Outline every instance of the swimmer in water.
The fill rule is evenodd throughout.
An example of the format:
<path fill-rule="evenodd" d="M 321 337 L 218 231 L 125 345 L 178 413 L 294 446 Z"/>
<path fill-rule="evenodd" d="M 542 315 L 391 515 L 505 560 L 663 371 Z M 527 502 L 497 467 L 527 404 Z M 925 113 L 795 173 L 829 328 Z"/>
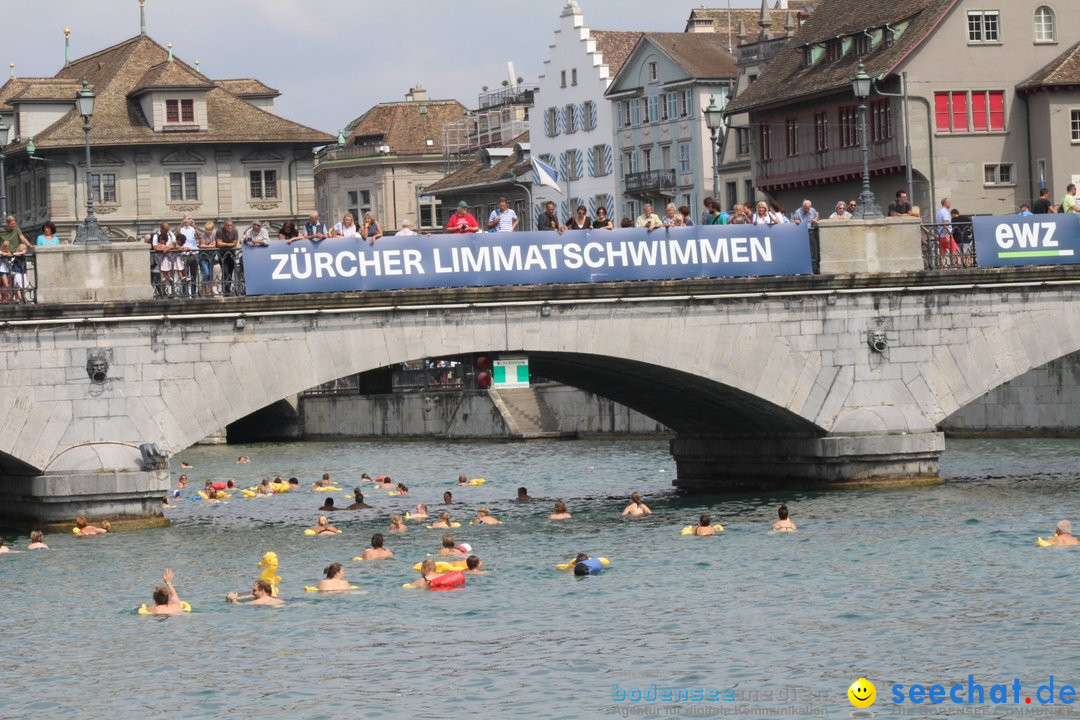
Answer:
<path fill-rule="evenodd" d="M 164 585 L 155 589 L 152 596 L 154 605 L 148 608 L 149 613 L 157 615 L 176 615 L 184 611 L 179 597 L 173 583 L 174 573 L 172 569 L 166 568 L 163 574 Z"/>
<path fill-rule="evenodd" d="M 483 565 L 481 559 L 475 555 L 469 555 L 466 560 L 466 568 L 465 572 L 471 574 L 487 574 L 488 571 L 483 570 Z"/>
<path fill-rule="evenodd" d="M 181 469 L 192 469 L 193 465 L 184 461 L 183 460 L 180 464 Z"/>
<path fill-rule="evenodd" d="M 299 488 L 300 484 L 298 478 L 294 477 L 290 477 L 287 483 L 290 487 L 290 489 L 294 489 Z"/>
<path fill-rule="evenodd" d="M 0 554 L 6 553 L 10 553 L 10 548 L 5 544 L 3 539 L 4 538 L 0 537 Z"/>
<path fill-rule="evenodd" d="M 185 489 L 188 481 L 188 476 L 185 474 L 181 474 L 178 479 L 178 489 Z"/>
<path fill-rule="evenodd" d="M 554 512 L 549 515 L 549 519 L 556 520 L 564 520 L 571 519 L 571 515 L 567 510 L 565 503 L 561 500 L 557 500 L 554 505 Z"/>
<path fill-rule="evenodd" d="M 73 533 L 80 537 L 86 537 L 106 534 L 109 530 L 89 525 L 85 517 L 79 516 L 76 520 L 77 532 Z"/>
<path fill-rule="evenodd" d="M 364 551 L 362 556 L 365 561 L 372 560 L 387 559 L 393 557 L 393 552 L 384 547 L 384 538 L 382 534 L 376 532 L 371 539 L 371 548 Z"/>
<path fill-rule="evenodd" d="M 1056 524 L 1054 535 L 1050 537 L 1048 541 L 1051 545 L 1058 546 L 1073 546 L 1080 545 L 1080 541 L 1072 533 L 1072 526 L 1070 520 L 1064 519 Z"/>
<path fill-rule="evenodd" d="M 651 509 L 642 502 L 642 497 L 640 493 L 634 492 L 631 496 L 631 503 L 623 510 L 622 515 L 639 516 L 652 514 Z"/>
<path fill-rule="evenodd" d="M 426 504 L 420 503 L 415 506 L 415 507 L 412 513 L 412 518 L 418 520 L 423 520 L 429 518 Z"/>
<path fill-rule="evenodd" d="M 397 483 L 396 488 L 398 496 L 407 496 L 409 493 L 407 486 L 403 483 Z"/>
<path fill-rule="evenodd" d="M 227 600 L 235 604 L 248 605 L 281 606 L 285 604 L 284 600 L 279 597 L 272 596 L 272 587 L 268 580 L 260 579 L 256 581 L 251 593 L 252 599 L 248 601 L 241 601 L 238 594 L 234 592 L 229 593 L 226 597 Z"/>
<path fill-rule="evenodd" d="M 451 518 L 448 512 L 441 512 L 438 517 L 437 521 L 431 525 L 431 528 L 436 529 L 446 529 L 452 527 L 452 523 Z"/>
<path fill-rule="evenodd" d="M 526 487 L 518 487 L 517 493 L 516 502 L 529 502 L 533 500 L 528 494 Z"/>
<path fill-rule="evenodd" d="M 323 506 L 318 509 L 321 511 L 336 511 L 340 509 L 334 506 L 334 501 L 332 497 L 326 497 Z"/>
<path fill-rule="evenodd" d="M 451 491 L 447 491 L 443 493 L 443 505 L 453 505 L 452 495 Z"/>
<path fill-rule="evenodd" d="M 372 507 L 364 502 L 364 497 L 359 487 L 354 489 L 354 502 L 345 508 L 347 510 L 369 509 Z"/>
<path fill-rule="evenodd" d="M 389 490 L 394 488 L 394 484 L 392 480 L 389 476 L 386 476 L 381 479 L 381 483 L 377 489 L 385 489 Z"/>
<path fill-rule="evenodd" d="M 455 541 L 452 535 L 448 533 L 443 535 L 442 542 L 442 546 L 436 554 L 439 556 L 452 557 L 461 557 L 465 555 L 463 552 L 455 547 Z"/>
<path fill-rule="evenodd" d="M 391 515 L 390 520 L 389 532 L 406 532 L 408 529 L 401 515 L 394 514 L 396 515 Z"/>
<path fill-rule="evenodd" d="M 789 518 L 789 512 L 786 504 L 782 504 L 778 509 L 778 520 L 774 522 L 771 528 L 773 531 L 782 532 L 792 532 L 796 530 L 796 526 Z"/>
<path fill-rule="evenodd" d="M 250 457 L 246 456 L 239 456 L 236 461 L 237 464 L 250 464 Z"/>
<path fill-rule="evenodd" d="M 711 518 L 709 515 L 701 515 L 699 521 L 699 525 L 694 528 L 694 535 L 699 536 L 712 536 L 716 534 L 716 529 L 712 527 Z"/>
<path fill-rule="evenodd" d="M 263 478 L 259 485 L 256 486 L 255 492 L 257 497 L 268 496 L 272 493 L 269 483 L 268 479 Z"/>
<path fill-rule="evenodd" d="M 362 482 L 373 482 L 373 480 L 368 473 L 364 472 L 366 473 L 362 473 L 360 480 Z"/>
<path fill-rule="evenodd" d="M 309 529 L 313 531 L 316 535 L 327 534 L 337 534 L 341 532 L 334 526 L 330 525 L 326 516 L 321 516 L 318 521 L 317 525 Z"/>
<path fill-rule="evenodd" d="M 422 561 L 419 571 L 420 577 L 405 586 L 409 588 L 420 589 L 427 589 L 430 580 L 438 576 L 435 561 L 429 558 Z"/>
<path fill-rule="evenodd" d="M 319 592 L 338 592 L 350 589 L 350 584 L 345 578 L 344 569 L 341 563 L 337 562 L 333 562 L 323 570 L 325 575 L 325 579 L 320 580 L 317 587 Z"/>
<path fill-rule="evenodd" d="M 458 486 L 465 486 L 468 484 L 468 480 L 467 476 L 463 474 L 459 474 L 457 482 Z"/>
<path fill-rule="evenodd" d="M 27 550 L 46 550 L 50 548 L 43 542 L 44 535 L 41 531 L 35 530 L 30 533 L 30 542 L 27 547 Z"/>
<path fill-rule="evenodd" d="M 488 508 L 479 508 L 476 512 L 476 519 L 473 524 L 497 525 L 498 524 L 503 524 L 493 516 Z"/>
<path fill-rule="evenodd" d="M 330 477 L 329 473 L 324 473 L 321 479 L 316 481 L 313 486 L 319 488 L 329 486 L 331 485 Z"/>

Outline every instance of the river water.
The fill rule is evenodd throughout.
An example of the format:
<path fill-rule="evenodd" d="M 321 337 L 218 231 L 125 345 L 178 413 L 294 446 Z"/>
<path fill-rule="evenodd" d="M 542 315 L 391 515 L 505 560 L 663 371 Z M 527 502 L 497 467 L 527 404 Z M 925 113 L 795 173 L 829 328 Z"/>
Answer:
<path fill-rule="evenodd" d="M 673 492 L 674 464 L 663 441 L 545 443 L 341 442 L 191 448 L 173 462 L 177 476 L 180 459 L 195 466 L 185 472 L 199 485 L 203 478 L 236 478 L 243 486 L 276 474 L 301 477 L 305 490 L 260 500 L 234 499 L 216 507 L 181 499 L 164 529 L 79 540 L 68 534 L 50 534 L 50 551 L 0 555 L 4 632 L 0 646 L 0 717 L 218 718 L 256 712 L 259 717 L 595 717 L 652 714 L 766 714 L 791 706 L 807 715 L 847 717 L 852 708 L 844 693 L 862 675 L 877 685 L 878 701 L 872 709 L 885 716 L 893 712 L 890 687 L 975 682 L 989 687 L 1020 679 L 1021 706 L 991 707 L 983 717 L 1004 717 L 1023 706 L 1023 700 L 1055 674 L 1057 686 L 1080 681 L 1074 600 L 1080 550 L 1035 549 L 1034 536 L 1050 532 L 1060 517 L 1080 520 L 1080 440 L 952 441 L 941 465 L 949 483 L 924 489 L 685 497 Z M 437 593 L 404 590 L 413 564 L 438 549 L 441 532 L 413 524 L 405 535 L 386 535 L 396 558 L 379 563 L 351 563 L 391 514 L 425 501 L 436 511 L 444 490 L 453 490 L 456 520 L 485 505 L 506 523 L 498 527 L 464 525 L 455 535 L 471 544 L 494 574 L 470 577 L 464 591 Z M 410 498 L 368 491 L 369 511 L 337 512 L 332 521 L 345 531 L 334 537 L 304 537 L 325 496 L 309 486 L 326 470 L 341 488 L 351 489 L 362 471 L 388 475 L 410 486 Z M 228 590 L 248 590 L 268 549 L 280 555 L 284 609 L 234 607 L 222 599 Z M 131 610 L 148 601 L 164 566 L 176 569 L 176 587 L 194 613 L 169 619 L 137 616 Z M 616 700 L 619 693 L 653 688 L 716 689 L 724 700 L 672 704 Z M 347 595 L 326 598 L 302 592 L 331 560 L 345 562 L 348 579 L 362 588 Z M 604 575 L 580 580 L 553 568 L 579 550 L 612 559 Z M 715 538 L 681 537 L 678 530 L 706 511 L 727 529 Z M 794 534 L 769 534 L 776 506 L 786 500 L 800 529 Z M 641 490 L 655 513 L 650 518 L 621 519 L 630 491 Z M 574 516 L 570 522 L 550 522 L 551 499 L 564 498 Z M 483 487 L 454 488 L 458 473 L 486 478 Z M 511 501 L 517 486 L 526 485 L 537 501 L 526 505 Z M 22 550 L 26 536 L 5 535 L 6 542 Z M 236 465 L 241 452 L 253 457 L 250 465 Z"/>

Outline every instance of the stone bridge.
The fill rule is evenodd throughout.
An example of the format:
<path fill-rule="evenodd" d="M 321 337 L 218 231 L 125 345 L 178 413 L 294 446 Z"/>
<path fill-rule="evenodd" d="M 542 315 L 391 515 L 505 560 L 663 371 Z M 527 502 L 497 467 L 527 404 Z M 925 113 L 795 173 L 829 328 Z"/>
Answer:
<path fill-rule="evenodd" d="M 6 307 L 0 329 L 0 519 L 25 522 L 67 519 L 75 515 L 160 517 L 160 498 L 169 485 L 167 458 L 222 427 L 292 394 L 343 376 L 423 357 L 505 351 L 529 354 L 533 372 L 613 399 L 662 422 L 678 434 L 671 444 L 680 488 L 717 489 L 779 485 L 817 486 L 936 482 L 944 439 L 936 427 L 947 416 L 1022 373 L 1080 349 L 1080 272 L 1059 268 L 715 280 L 236 298 L 166 303 L 150 301 Z M 140 456 L 144 443 L 161 448 L 162 461 Z"/>

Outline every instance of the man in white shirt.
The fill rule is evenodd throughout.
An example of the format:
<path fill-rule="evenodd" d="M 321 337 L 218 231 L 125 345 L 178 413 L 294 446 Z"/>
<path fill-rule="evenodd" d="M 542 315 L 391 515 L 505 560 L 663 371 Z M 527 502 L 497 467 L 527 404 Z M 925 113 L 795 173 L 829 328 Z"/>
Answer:
<path fill-rule="evenodd" d="M 265 246 L 269 244 L 269 235 L 267 229 L 263 226 L 261 221 L 256 220 L 249 229 L 245 232 L 244 239 L 244 245 L 250 245 Z"/>
<path fill-rule="evenodd" d="M 662 226 L 662 222 L 658 215 L 655 214 L 652 203 L 646 203 L 643 208 L 643 213 L 636 220 L 635 227 L 642 228 L 652 231 Z"/>
<path fill-rule="evenodd" d="M 812 207 L 812 203 L 809 199 L 805 199 L 801 207 L 794 212 L 791 217 L 791 222 L 798 225 L 805 223 L 812 225 L 816 225 L 819 218 L 819 214 L 817 210 Z"/>
<path fill-rule="evenodd" d="M 504 197 L 500 197 L 498 201 L 498 207 L 491 212 L 488 221 L 488 228 L 490 232 L 509 232 L 516 231 L 520 221 L 514 210 L 509 208 L 508 200 Z"/>
<path fill-rule="evenodd" d="M 947 197 L 942 199 L 941 204 L 936 216 L 936 231 L 938 236 L 941 254 L 943 258 L 943 263 L 946 267 L 955 263 L 949 262 L 951 255 L 958 256 L 959 250 L 952 233 L 951 199 Z"/>
<path fill-rule="evenodd" d="M 195 293 L 195 282 L 198 276 L 198 243 L 197 232 L 191 217 L 185 214 L 178 231 L 177 243 L 181 250 L 181 257 L 176 268 L 179 273 L 179 280 L 184 284 L 187 295 L 191 298 Z"/>
<path fill-rule="evenodd" d="M 402 227 L 396 234 L 396 236 L 413 236 L 417 235 L 414 228 L 414 223 L 409 219 L 407 219 L 402 222 Z"/>

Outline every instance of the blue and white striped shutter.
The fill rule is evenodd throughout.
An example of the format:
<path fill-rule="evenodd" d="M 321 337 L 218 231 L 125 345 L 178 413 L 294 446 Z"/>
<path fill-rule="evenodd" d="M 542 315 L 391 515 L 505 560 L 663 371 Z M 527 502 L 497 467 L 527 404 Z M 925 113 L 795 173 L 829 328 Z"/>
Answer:
<path fill-rule="evenodd" d="M 566 125 L 564 108 L 557 108 L 555 113 L 556 117 L 556 134 L 564 133 Z"/>
<path fill-rule="evenodd" d="M 579 130 L 583 130 L 585 126 L 585 122 L 584 105 L 574 105 L 574 113 L 576 117 L 575 127 Z"/>
<path fill-rule="evenodd" d="M 559 156 L 559 166 L 560 180 L 567 177 L 567 157 L 566 152 L 562 152 Z"/>
<path fill-rule="evenodd" d="M 544 118 L 544 127 L 545 135 L 550 136 L 552 135 L 551 118 L 551 112 L 544 112 L 543 116 Z"/>
<path fill-rule="evenodd" d="M 615 213 L 614 196 L 609 194 L 605 196 L 606 198 L 607 216 L 612 219 L 615 217 Z"/>
<path fill-rule="evenodd" d="M 611 174 L 613 171 L 613 153 L 612 146 L 608 145 L 604 145 L 604 162 L 606 174 Z"/>
<path fill-rule="evenodd" d="M 598 116 L 597 103 L 592 101 L 589 108 L 590 114 L 590 127 L 594 129 L 597 127 L 598 121 Z"/>
<path fill-rule="evenodd" d="M 575 156 L 575 166 L 576 171 L 575 176 L 579 178 L 584 176 L 584 154 L 582 150 L 578 149 L 574 150 Z"/>
<path fill-rule="evenodd" d="M 569 204 L 569 200 L 563 200 L 560 204 L 560 218 L 566 218 L 570 217 Z"/>
<path fill-rule="evenodd" d="M 594 196 L 589 199 L 588 205 L 589 209 L 589 214 L 591 218 L 595 218 L 597 211 L 597 200 L 595 196 Z"/>
<path fill-rule="evenodd" d="M 596 158 L 596 154 L 591 148 L 587 154 L 588 158 L 588 171 L 590 177 L 597 177 Z"/>

